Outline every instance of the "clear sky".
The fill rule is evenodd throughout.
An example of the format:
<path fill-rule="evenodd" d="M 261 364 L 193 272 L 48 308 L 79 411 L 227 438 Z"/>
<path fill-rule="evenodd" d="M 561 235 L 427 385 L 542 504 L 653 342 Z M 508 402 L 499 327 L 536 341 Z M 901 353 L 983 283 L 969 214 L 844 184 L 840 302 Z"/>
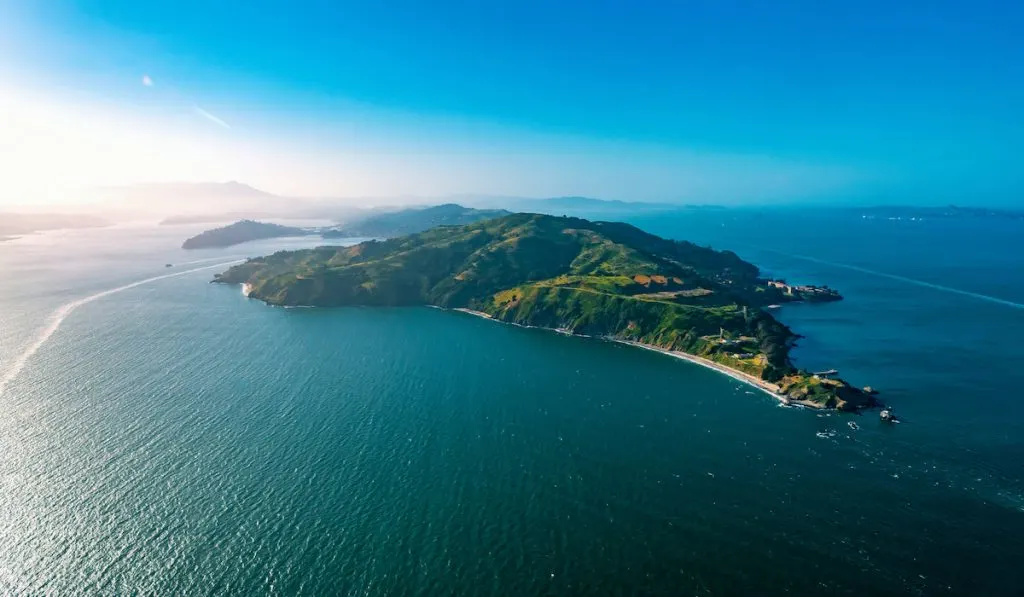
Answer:
<path fill-rule="evenodd" d="M 477 193 L 530 196 L 585 195 L 612 199 L 723 203 L 811 201 L 990 204 L 1024 203 L 1024 3 L 1011 1 L 641 0 L 336 1 L 182 0 L 0 1 L 0 203 L 63 197 L 67 188 L 151 181 L 240 180 L 279 194 L 317 196 Z"/>

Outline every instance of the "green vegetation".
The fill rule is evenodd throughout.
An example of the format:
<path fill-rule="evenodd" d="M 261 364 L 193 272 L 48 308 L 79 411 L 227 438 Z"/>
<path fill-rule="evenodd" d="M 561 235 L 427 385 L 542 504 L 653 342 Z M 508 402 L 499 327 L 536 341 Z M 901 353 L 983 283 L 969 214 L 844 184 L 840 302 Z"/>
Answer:
<path fill-rule="evenodd" d="M 344 305 L 433 305 L 477 310 L 504 322 L 568 330 L 575 333 L 626 340 L 700 356 L 770 382 L 808 377 L 795 371 L 787 357 L 794 334 L 760 307 L 782 300 L 780 293 L 768 292 L 757 268 L 732 253 L 659 238 L 627 224 L 531 214 L 515 214 L 462 226 L 441 226 L 421 233 L 380 241 L 369 241 L 350 247 L 331 247 L 281 252 L 247 261 L 217 276 L 215 282 L 250 284 L 250 295 L 275 305 L 339 306 Z"/>
<path fill-rule="evenodd" d="M 876 405 L 876 401 L 873 396 L 874 392 L 868 392 L 851 386 L 843 380 L 817 376 L 803 372 L 797 372 L 784 377 L 779 384 L 782 391 L 793 400 L 812 406 L 824 408 L 837 408 L 841 410 L 854 410 Z"/>
<path fill-rule="evenodd" d="M 322 230 L 322 235 L 326 238 L 381 237 L 391 237 L 420 232 L 436 226 L 445 225 L 464 225 L 487 219 L 509 215 L 507 211 L 499 209 L 478 209 L 468 208 L 455 204 L 445 204 L 422 208 L 410 208 L 397 211 L 376 214 L 350 222 L 338 228 Z"/>
<path fill-rule="evenodd" d="M 309 233 L 304 229 L 248 220 L 241 220 L 230 225 L 205 231 L 196 236 L 187 239 L 182 245 L 182 249 L 195 249 L 230 246 L 248 241 L 287 236 L 297 236 Z"/>

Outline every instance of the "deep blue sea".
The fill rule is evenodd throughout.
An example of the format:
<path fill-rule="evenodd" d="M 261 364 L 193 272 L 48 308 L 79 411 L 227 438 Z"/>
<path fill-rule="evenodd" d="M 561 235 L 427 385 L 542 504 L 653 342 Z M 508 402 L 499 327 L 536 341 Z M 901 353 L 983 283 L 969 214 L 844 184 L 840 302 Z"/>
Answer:
<path fill-rule="evenodd" d="M 628 219 L 653 233 L 732 249 L 773 276 L 836 287 L 847 297 L 842 303 L 786 306 L 776 314 L 803 337 L 794 357 L 808 369 L 837 367 L 851 382 L 878 387 L 905 422 L 882 427 L 875 412 L 857 416 L 781 407 L 770 397 L 720 374 L 661 354 L 594 340 L 508 326 L 435 309 L 281 309 L 243 298 L 239 288 L 207 283 L 233 259 L 322 243 L 318 238 L 280 239 L 186 254 L 179 243 L 202 228 L 141 226 L 36 234 L 0 246 L 0 593 L 26 595 L 224 594 L 331 595 L 1022 595 L 1024 582 L 1024 223 L 998 220 L 914 221 L 865 220 L 849 213 L 778 210 L 687 211 Z"/>

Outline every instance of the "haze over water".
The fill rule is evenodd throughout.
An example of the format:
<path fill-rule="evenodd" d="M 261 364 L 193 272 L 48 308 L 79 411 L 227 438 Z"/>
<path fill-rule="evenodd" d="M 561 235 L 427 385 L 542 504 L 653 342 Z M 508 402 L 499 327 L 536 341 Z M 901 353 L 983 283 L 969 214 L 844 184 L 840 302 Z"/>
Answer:
<path fill-rule="evenodd" d="M 23 364 L 0 395 L 0 592 L 20 594 L 483 594 L 1018 595 L 1024 588 L 1024 407 L 1020 402 L 1024 288 L 1021 223 L 996 220 L 901 222 L 838 219 L 833 215 L 736 210 L 634 220 L 650 232 L 735 250 L 773 275 L 836 287 L 847 299 L 835 304 L 787 306 L 777 315 L 805 337 L 794 355 L 808 369 L 836 367 L 853 383 L 878 387 L 906 422 L 883 428 L 874 412 L 858 417 L 778 407 L 773 399 L 725 376 L 669 357 L 614 344 L 507 326 L 432 309 L 277 309 L 243 298 L 238 288 L 208 284 L 214 265 L 275 250 L 320 244 L 320 239 L 280 239 L 188 254 L 176 248 L 200 227 L 124 228 L 47 233 L 0 244 L 0 376 Z"/>

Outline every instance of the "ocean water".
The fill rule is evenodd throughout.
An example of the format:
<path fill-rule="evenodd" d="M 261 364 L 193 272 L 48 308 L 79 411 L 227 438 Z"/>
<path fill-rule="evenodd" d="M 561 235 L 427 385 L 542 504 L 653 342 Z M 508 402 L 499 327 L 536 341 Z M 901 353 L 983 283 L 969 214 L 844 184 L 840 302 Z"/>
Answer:
<path fill-rule="evenodd" d="M 722 375 L 666 356 L 625 346 L 508 326 L 434 309 L 279 309 L 245 299 L 238 288 L 206 283 L 226 262 L 275 250 L 318 244 L 318 238 L 280 239 L 187 254 L 175 247 L 195 230 L 187 226 L 53 232 L 0 244 L 0 594 L 525 595 L 529 594 L 794 595 L 1020 595 L 1024 585 L 1024 417 L 1021 335 L 1024 331 L 1024 258 L 1020 224 L 999 221 L 925 222 L 863 221 L 822 214 L 753 211 L 692 213 L 634 221 L 655 233 L 733 249 L 774 275 L 837 287 L 848 298 L 839 304 L 786 306 L 777 315 L 805 337 L 794 355 L 807 368 L 836 367 L 853 382 L 877 386 L 906 422 L 882 427 L 874 413 L 858 416 L 779 407 L 771 397 Z"/>

